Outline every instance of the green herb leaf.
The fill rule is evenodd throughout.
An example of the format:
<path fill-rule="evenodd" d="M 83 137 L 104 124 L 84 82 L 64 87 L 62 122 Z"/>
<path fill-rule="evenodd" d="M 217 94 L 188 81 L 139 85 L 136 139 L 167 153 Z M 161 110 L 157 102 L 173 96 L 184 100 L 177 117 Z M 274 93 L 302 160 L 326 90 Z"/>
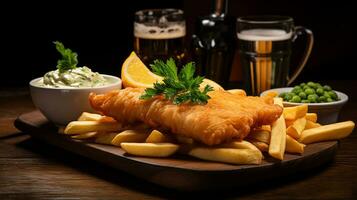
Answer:
<path fill-rule="evenodd" d="M 62 43 L 58 41 L 53 42 L 56 46 L 57 51 L 62 55 L 62 58 L 57 61 L 57 67 L 61 73 L 70 69 L 73 69 L 77 67 L 78 61 L 77 57 L 78 57 L 77 53 L 71 51 L 73 50 L 69 49 L 66 49 Z"/>
<path fill-rule="evenodd" d="M 182 69 L 179 74 L 179 76 L 180 80 L 184 81 L 187 84 L 189 84 L 189 85 L 186 86 L 190 86 L 190 84 L 189 83 L 193 83 L 190 80 L 192 79 L 195 71 L 195 67 L 193 62 L 189 62 L 191 63 L 187 63 Z"/>
<path fill-rule="evenodd" d="M 145 91 L 145 94 L 143 95 L 141 95 L 140 99 L 146 99 L 144 100 L 150 99 L 156 95 L 157 95 L 157 91 L 155 89 L 151 88 L 147 88 Z"/>
<path fill-rule="evenodd" d="M 156 74 L 160 76 L 166 77 L 170 77 L 174 79 L 177 79 L 177 68 L 174 59 L 171 58 L 166 61 L 166 65 L 162 60 L 155 60 L 153 64 L 150 65 L 152 69 L 152 71 Z"/>
<path fill-rule="evenodd" d="M 152 71 L 156 74 L 164 77 L 163 83 L 154 83 L 154 88 L 147 88 L 144 93 L 139 99 L 149 99 L 154 97 L 158 95 L 163 95 L 165 99 L 171 100 L 175 104 L 179 104 L 183 103 L 190 102 L 198 104 L 205 104 L 211 98 L 206 94 L 210 91 L 213 91 L 213 87 L 207 85 L 202 92 L 200 89 L 200 85 L 203 81 L 204 77 L 198 76 L 194 77 L 195 69 L 195 65 L 192 61 L 183 66 L 179 73 L 177 73 L 177 67 L 174 59 L 171 58 L 166 61 L 166 63 L 161 60 L 155 60 L 153 64 L 151 64 Z"/>
<path fill-rule="evenodd" d="M 212 86 L 208 85 L 206 85 L 203 91 L 204 94 L 206 94 L 210 91 L 213 91 L 214 90 Z"/>

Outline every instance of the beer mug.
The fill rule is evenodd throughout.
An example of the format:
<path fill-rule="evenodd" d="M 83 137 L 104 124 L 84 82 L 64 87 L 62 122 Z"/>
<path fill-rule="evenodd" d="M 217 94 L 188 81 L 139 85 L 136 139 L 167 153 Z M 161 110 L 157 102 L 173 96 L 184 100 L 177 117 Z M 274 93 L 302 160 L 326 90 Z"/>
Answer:
<path fill-rule="evenodd" d="M 140 10 L 135 13 L 134 32 L 134 50 L 147 66 L 157 59 L 161 59 L 165 61 L 169 58 L 173 58 L 180 63 L 182 62 L 186 55 L 185 49 L 184 38 L 186 34 L 186 26 L 183 11 L 178 9 L 150 9 L 146 10 Z"/>
<path fill-rule="evenodd" d="M 271 88 L 282 87 L 290 85 L 298 76 L 304 67 L 312 50 L 313 42 L 313 35 L 311 31 L 301 26 L 294 26 L 293 18 L 284 16 L 252 16 L 248 17 L 241 17 L 237 19 L 237 34 L 239 42 L 239 51 L 246 91 L 253 95 L 258 95 L 262 92 Z M 298 35 L 302 35 L 303 34 L 307 35 L 307 45 L 302 59 L 294 72 L 290 75 L 289 69 L 290 67 L 290 59 L 292 48 L 292 42 L 294 42 Z"/>

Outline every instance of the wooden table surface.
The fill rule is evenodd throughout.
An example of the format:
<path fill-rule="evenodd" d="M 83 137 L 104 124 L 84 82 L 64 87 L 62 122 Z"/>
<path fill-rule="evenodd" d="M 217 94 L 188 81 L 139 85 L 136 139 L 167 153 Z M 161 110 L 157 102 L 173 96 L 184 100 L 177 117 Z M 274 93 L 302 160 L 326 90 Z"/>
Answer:
<path fill-rule="evenodd" d="M 0 88 L 0 199 L 162 199 L 207 198 L 260 199 L 357 199 L 357 135 L 355 130 L 349 138 L 342 140 L 337 154 L 334 160 L 329 164 L 308 172 L 252 185 L 246 187 L 228 191 L 210 191 L 191 193 L 183 193 L 178 191 L 170 190 L 142 181 L 130 175 L 46 144 L 31 138 L 28 134 L 20 132 L 13 126 L 13 122 L 19 114 L 34 110 L 27 88 Z M 337 90 L 347 93 L 350 99 L 348 103 L 343 109 L 340 116 L 340 121 L 347 120 L 357 121 L 357 81 L 329 81 L 330 85 Z"/>

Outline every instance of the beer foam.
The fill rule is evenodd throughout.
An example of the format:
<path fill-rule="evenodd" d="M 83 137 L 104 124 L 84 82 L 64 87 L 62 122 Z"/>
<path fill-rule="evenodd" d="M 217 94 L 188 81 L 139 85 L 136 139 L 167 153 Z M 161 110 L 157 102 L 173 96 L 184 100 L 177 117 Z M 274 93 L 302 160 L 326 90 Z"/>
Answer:
<path fill-rule="evenodd" d="M 134 23 L 134 36 L 138 38 L 147 39 L 170 39 L 184 37 L 186 33 L 186 28 L 184 24 L 179 24 L 177 23 L 169 25 L 166 27 L 152 26 L 148 26 L 144 24 L 136 23 Z"/>
<path fill-rule="evenodd" d="M 292 35 L 292 32 L 287 33 L 286 31 L 279 29 L 251 29 L 249 30 L 245 30 L 237 34 L 239 39 L 243 40 L 252 41 L 279 41 L 291 39 Z"/>

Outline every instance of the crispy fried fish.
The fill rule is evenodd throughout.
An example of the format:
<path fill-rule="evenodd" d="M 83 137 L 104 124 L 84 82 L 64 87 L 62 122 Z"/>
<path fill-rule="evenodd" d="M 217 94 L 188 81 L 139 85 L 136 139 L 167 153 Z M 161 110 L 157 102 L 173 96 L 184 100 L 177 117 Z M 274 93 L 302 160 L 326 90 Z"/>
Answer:
<path fill-rule="evenodd" d="M 142 100 L 138 98 L 143 94 L 144 89 L 140 88 L 127 88 L 122 90 L 109 92 L 109 93 L 100 95 L 90 94 L 89 100 L 94 109 L 123 123 L 134 123 L 140 121 L 145 123 L 152 127 L 161 127 L 169 129 L 173 133 L 192 138 L 205 144 L 210 145 L 214 145 L 230 141 L 233 139 L 243 139 L 250 131 L 252 127 L 273 123 L 282 113 L 282 108 L 277 105 L 273 105 L 273 101 L 271 97 L 262 98 L 258 97 L 248 97 L 240 95 L 234 95 L 222 90 L 214 91 L 209 93 L 210 98 L 207 104 L 202 105 L 187 103 L 179 105 L 174 105 L 171 101 L 166 100 L 159 96 L 150 100 Z"/>

